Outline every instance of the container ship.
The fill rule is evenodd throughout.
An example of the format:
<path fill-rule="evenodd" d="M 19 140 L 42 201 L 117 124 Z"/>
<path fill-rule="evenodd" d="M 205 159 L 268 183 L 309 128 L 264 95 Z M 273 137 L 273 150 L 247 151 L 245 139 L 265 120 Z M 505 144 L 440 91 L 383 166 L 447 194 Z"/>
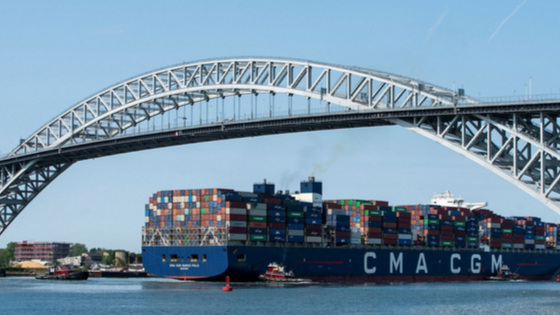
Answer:
<path fill-rule="evenodd" d="M 142 235 L 142 250 L 144 269 L 154 275 L 182 280 L 223 281 L 228 275 L 232 281 L 257 281 L 271 263 L 282 265 L 298 277 L 318 282 L 399 282 L 466 281 L 483 280 L 496 275 L 506 265 L 522 279 L 533 280 L 549 280 L 560 271 L 560 248 L 557 244 L 559 230 L 557 224 L 547 223 L 536 217 L 504 217 L 484 208 L 486 203 L 470 204 L 447 193 L 435 196 L 429 204 L 403 205 L 390 205 L 388 201 L 347 199 L 341 200 L 323 200 L 322 183 L 311 177 L 301 183 L 299 192 L 275 191 L 275 184 L 265 182 L 253 184 L 253 191 L 238 191 L 221 188 L 160 191 L 151 197 L 145 209 L 145 224 Z"/>

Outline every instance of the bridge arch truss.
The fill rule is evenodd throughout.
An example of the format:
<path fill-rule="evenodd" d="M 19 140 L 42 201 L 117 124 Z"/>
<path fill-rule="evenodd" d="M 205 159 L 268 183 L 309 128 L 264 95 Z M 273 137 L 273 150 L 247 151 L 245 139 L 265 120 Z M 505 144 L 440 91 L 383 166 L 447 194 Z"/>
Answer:
<path fill-rule="evenodd" d="M 558 203 L 558 123 L 554 114 L 541 112 L 539 117 L 535 119 L 535 113 L 485 114 L 477 101 L 443 88 L 413 79 L 371 70 L 305 61 L 270 58 L 232 58 L 187 63 L 150 72 L 122 82 L 91 96 L 62 113 L 24 140 L 7 156 L 0 160 L 0 235 L 26 206 L 51 182 L 75 162 L 101 155 L 83 155 L 78 158 L 70 158 L 63 153 L 71 151 L 77 152 L 92 145 L 114 143 L 112 154 L 131 151 L 126 144 L 115 150 L 120 141 L 127 138 L 127 130 L 134 131 L 136 127 L 168 112 L 191 108 L 191 124 L 178 131 L 198 136 L 220 127 L 222 137 L 227 140 L 229 131 L 256 126 L 273 134 L 279 122 L 301 124 L 301 119 L 310 122 L 307 130 L 326 129 L 336 121 L 345 121 L 339 128 L 381 125 L 401 125 L 436 141 L 466 156 L 510 181 L 560 213 Z M 288 109 L 284 116 L 275 113 L 273 105 L 267 108 L 267 115 L 241 117 L 239 101 L 227 115 L 223 114 L 223 100 L 227 98 L 237 99 L 247 95 L 252 96 L 267 94 L 273 99 L 276 94 L 288 96 Z M 295 112 L 289 101 L 293 95 L 323 101 L 328 105 L 321 113 Z M 222 116 L 217 122 L 208 123 L 209 100 L 222 100 Z M 196 104 L 200 119 L 197 125 L 192 124 Z M 206 125 L 202 120 L 202 111 L 206 111 Z M 145 134 L 157 134 L 156 130 L 145 130 Z"/>

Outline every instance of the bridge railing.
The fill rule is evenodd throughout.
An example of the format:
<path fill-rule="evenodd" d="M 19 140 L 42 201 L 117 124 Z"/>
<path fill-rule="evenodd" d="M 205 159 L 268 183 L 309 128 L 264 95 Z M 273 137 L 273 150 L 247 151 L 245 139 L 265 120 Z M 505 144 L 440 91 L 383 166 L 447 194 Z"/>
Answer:
<path fill-rule="evenodd" d="M 551 101 L 560 100 L 560 93 L 553 94 L 546 94 L 524 95 L 500 96 L 493 97 L 475 98 L 481 104 L 489 104 L 510 103 L 527 103 L 545 101 Z M 464 103 L 465 106 L 469 103 Z"/>

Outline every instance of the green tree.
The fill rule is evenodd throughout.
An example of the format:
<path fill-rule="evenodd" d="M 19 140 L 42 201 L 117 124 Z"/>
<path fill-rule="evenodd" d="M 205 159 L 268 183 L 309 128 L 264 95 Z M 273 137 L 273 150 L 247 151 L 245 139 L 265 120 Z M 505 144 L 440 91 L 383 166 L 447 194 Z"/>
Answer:
<path fill-rule="evenodd" d="M 70 255 L 71 257 L 75 256 L 79 256 L 83 254 L 88 252 L 86 245 L 80 243 L 77 243 L 73 244 L 71 249 L 70 251 Z"/>
<path fill-rule="evenodd" d="M 15 249 L 17 244 L 15 242 L 12 242 L 8 243 L 6 248 L 7 254 L 6 259 L 7 257 L 8 261 L 11 261 L 15 259 Z"/>
<path fill-rule="evenodd" d="M 8 267 L 9 261 L 6 256 L 7 256 L 7 253 L 6 249 L 0 249 L 0 268 L 3 268 Z"/>

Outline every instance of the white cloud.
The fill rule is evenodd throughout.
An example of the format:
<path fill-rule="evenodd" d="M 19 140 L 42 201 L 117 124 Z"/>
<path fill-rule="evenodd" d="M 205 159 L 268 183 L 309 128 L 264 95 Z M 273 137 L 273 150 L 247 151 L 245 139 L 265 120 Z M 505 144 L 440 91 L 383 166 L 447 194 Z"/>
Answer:
<path fill-rule="evenodd" d="M 518 5 L 510 15 L 505 18 L 494 32 L 491 36 L 488 41 L 488 43 L 493 39 L 503 26 L 522 6 L 528 1 L 526 0 L 525 0 L 520 4 Z"/>

